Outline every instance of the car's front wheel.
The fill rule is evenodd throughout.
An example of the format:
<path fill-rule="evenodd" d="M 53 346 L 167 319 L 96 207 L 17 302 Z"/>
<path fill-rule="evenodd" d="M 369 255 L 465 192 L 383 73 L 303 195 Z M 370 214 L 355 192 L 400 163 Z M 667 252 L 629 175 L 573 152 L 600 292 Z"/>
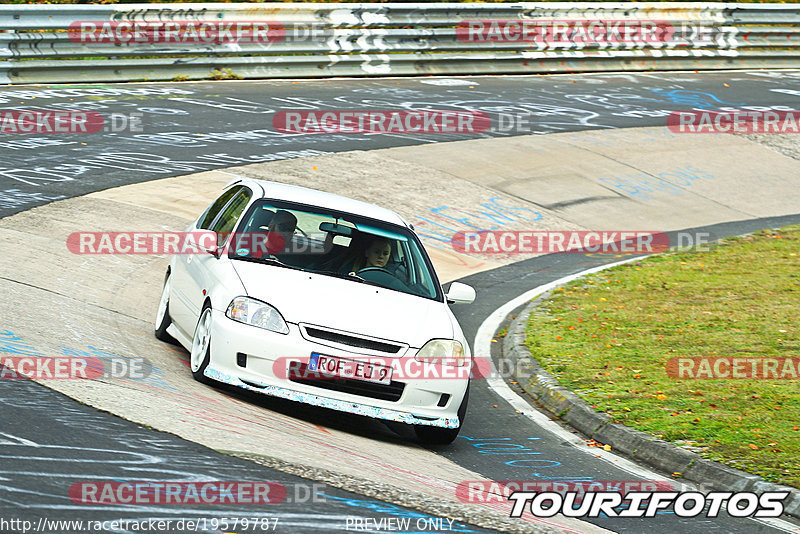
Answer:
<path fill-rule="evenodd" d="M 459 426 L 455 428 L 447 428 L 435 427 L 427 425 L 415 425 L 414 429 L 418 439 L 422 444 L 435 445 L 446 445 L 452 443 L 458 435 L 462 427 L 466 413 L 469 395 L 469 386 L 468 386 L 457 413 L 459 421 Z"/>
<path fill-rule="evenodd" d="M 210 361 L 212 308 L 207 302 L 202 311 L 194 333 L 190 358 L 190 367 L 193 377 L 198 381 L 204 383 L 214 382 L 203 374 Z"/>

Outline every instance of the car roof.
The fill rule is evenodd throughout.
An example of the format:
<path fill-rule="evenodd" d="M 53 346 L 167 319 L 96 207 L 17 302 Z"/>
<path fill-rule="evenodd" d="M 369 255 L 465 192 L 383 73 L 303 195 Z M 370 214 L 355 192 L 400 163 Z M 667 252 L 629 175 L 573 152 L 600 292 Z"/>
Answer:
<path fill-rule="evenodd" d="M 228 183 L 226 188 L 236 184 L 249 185 L 256 195 L 261 194 L 261 198 L 282 200 L 321 207 L 367 217 L 374 219 L 407 227 L 412 227 L 401 216 L 390 210 L 373 204 L 326 192 L 304 187 L 266 180 L 241 177 Z"/>

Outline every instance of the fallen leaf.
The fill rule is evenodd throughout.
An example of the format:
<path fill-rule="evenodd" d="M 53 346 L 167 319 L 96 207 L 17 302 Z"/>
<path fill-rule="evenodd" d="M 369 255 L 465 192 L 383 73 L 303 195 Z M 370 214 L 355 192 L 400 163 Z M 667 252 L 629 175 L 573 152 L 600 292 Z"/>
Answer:
<path fill-rule="evenodd" d="M 749 444 L 748 447 L 754 450 L 758 450 L 758 446 L 757 446 L 753 444 Z"/>
<path fill-rule="evenodd" d="M 607 444 L 603 446 L 603 450 L 609 452 L 607 451 L 611 451 L 612 447 L 609 445 Z"/>

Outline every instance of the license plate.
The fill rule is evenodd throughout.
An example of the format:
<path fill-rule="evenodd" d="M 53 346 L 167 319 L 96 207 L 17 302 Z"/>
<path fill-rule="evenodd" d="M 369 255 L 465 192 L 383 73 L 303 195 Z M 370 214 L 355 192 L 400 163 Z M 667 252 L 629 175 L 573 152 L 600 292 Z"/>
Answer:
<path fill-rule="evenodd" d="M 361 380 L 384 384 L 390 384 L 393 369 L 391 367 L 368 362 L 343 358 L 316 353 L 312 353 L 308 366 L 308 370 L 314 372 L 319 372 L 324 375 L 345 378 Z"/>

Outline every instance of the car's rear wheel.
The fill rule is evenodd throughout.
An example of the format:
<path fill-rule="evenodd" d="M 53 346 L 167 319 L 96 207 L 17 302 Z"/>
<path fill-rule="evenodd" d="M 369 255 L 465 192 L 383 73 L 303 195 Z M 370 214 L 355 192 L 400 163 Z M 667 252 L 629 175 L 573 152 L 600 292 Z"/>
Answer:
<path fill-rule="evenodd" d="M 468 386 L 458 410 L 459 426 L 455 428 L 447 428 L 435 427 L 427 425 L 415 425 L 414 429 L 418 439 L 421 443 L 431 445 L 446 445 L 452 443 L 458 435 L 463 425 L 468 403 L 469 393 L 469 386 Z"/>
<path fill-rule="evenodd" d="M 172 336 L 167 333 L 167 329 L 172 323 L 169 313 L 169 297 L 171 285 L 170 280 L 170 274 L 167 273 L 161 295 L 155 321 L 155 329 L 154 333 L 156 338 L 165 342 L 175 344 L 176 340 Z"/>
<path fill-rule="evenodd" d="M 190 367 L 193 377 L 198 381 L 204 383 L 214 382 L 203 374 L 210 361 L 212 311 L 210 304 L 206 303 L 204 306 L 194 333 L 190 358 Z"/>

